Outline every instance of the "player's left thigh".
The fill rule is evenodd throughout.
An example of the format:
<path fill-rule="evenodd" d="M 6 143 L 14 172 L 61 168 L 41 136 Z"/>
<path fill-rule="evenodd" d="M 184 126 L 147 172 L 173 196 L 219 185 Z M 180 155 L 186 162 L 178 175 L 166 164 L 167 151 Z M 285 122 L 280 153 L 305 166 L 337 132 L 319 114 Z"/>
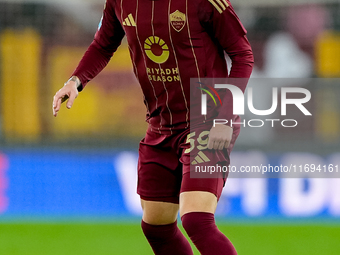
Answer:
<path fill-rule="evenodd" d="M 210 192 L 204 191 L 189 191 L 185 192 L 180 193 L 180 216 L 182 217 L 184 214 L 192 212 L 203 212 L 212 213 L 214 214 L 216 209 L 218 200 L 217 199 L 216 195 Z"/>
<path fill-rule="evenodd" d="M 143 221 L 149 224 L 154 225 L 165 225 L 174 223 L 177 219 L 179 205 L 174 203 L 165 202 L 153 201 L 149 201 L 141 199 L 141 203 L 143 210 Z"/>
<path fill-rule="evenodd" d="M 183 173 L 181 189 L 179 202 L 180 204 L 180 212 L 181 218 L 185 213 L 196 212 L 200 212 L 215 213 L 218 201 L 222 193 L 223 188 L 225 183 L 225 178 L 192 178 L 190 172 L 189 167 L 186 163 L 183 167 Z"/>

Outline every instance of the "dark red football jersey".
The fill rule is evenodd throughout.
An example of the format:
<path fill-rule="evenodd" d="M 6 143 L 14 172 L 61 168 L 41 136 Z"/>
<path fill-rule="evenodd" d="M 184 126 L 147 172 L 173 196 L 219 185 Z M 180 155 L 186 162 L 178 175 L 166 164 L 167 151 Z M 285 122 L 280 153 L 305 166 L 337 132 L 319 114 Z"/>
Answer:
<path fill-rule="evenodd" d="M 120 44 L 122 39 L 126 35 L 135 74 L 141 86 L 144 96 L 147 109 L 147 119 L 153 131 L 164 133 L 189 127 L 190 113 L 190 78 L 200 78 L 229 77 L 224 53 L 226 52 L 232 59 L 231 77 L 249 78 L 252 70 L 253 58 L 251 48 L 245 36 L 246 31 L 234 11 L 229 0 L 107 0 L 102 20 L 94 39 L 73 75 L 78 76 L 84 86 L 105 67 Z M 232 110 L 226 109 L 224 118 L 232 117 Z"/>

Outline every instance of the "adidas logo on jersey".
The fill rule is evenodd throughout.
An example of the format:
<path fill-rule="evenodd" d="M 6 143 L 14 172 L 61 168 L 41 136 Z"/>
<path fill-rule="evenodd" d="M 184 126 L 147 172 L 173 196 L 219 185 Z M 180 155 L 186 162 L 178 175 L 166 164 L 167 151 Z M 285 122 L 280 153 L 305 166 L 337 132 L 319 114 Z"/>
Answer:
<path fill-rule="evenodd" d="M 194 165 L 201 163 L 208 162 L 211 160 L 201 151 L 199 151 L 198 154 L 192 162 L 191 164 Z"/>
<path fill-rule="evenodd" d="M 125 18 L 124 22 L 123 20 L 123 25 L 126 26 L 131 26 L 136 27 L 136 24 L 134 19 L 131 13 L 130 13 L 127 18 Z"/>
<path fill-rule="evenodd" d="M 221 13 L 229 7 L 229 2 L 228 4 L 227 0 L 208 0 L 217 10 L 220 14 Z"/>

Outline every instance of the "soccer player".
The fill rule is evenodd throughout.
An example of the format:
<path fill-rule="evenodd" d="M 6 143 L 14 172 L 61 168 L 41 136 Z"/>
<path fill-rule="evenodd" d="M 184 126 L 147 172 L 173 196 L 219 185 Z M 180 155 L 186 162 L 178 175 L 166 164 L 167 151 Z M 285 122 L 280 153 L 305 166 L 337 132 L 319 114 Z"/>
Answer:
<path fill-rule="evenodd" d="M 190 119 L 190 78 L 249 78 L 253 67 L 253 57 L 251 48 L 246 37 L 246 33 L 229 0 L 107 0 L 103 16 L 94 39 L 70 79 L 56 94 L 53 101 L 53 115 L 57 116 L 62 102 L 67 99 L 67 109 L 71 107 L 80 90 L 105 67 L 126 35 L 135 74 L 141 86 L 147 111 L 146 119 L 149 125 L 145 138 L 139 143 L 138 186 L 137 191 L 140 196 L 143 210 L 142 229 L 155 254 L 166 255 L 189 255 L 193 254 L 188 241 L 177 227 L 177 215 L 179 210 L 184 229 L 201 254 L 206 255 L 238 254 L 227 237 L 218 230 L 214 218 L 214 213 L 225 182 L 225 178 L 190 178 L 190 167 L 192 159 L 189 154 L 191 147 L 189 142 L 193 137 L 189 128 L 195 124 Z M 203 152 L 213 161 L 229 164 L 229 155 L 240 129 L 226 125 L 217 125 L 206 130 L 209 134 L 208 148 Z M 223 109 L 218 116 L 236 121 L 237 117 L 232 115 L 231 96 L 227 94 L 223 98 Z M 224 52 L 230 56 L 233 64 L 229 75 Z M 244 91 L 246 84 L 240 82 L 238 86 Z"/>

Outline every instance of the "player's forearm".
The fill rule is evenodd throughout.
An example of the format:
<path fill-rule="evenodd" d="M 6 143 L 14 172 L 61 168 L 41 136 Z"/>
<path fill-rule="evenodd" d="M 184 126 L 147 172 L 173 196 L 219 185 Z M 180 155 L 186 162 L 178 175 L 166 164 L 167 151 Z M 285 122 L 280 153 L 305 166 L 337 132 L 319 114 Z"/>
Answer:
<path fill-rule="evenodd" d="M 232 61 L 232 65 L 230 73 L 228 83 L 236 86 L 244 93 L 246 88 L 253 69 L 254 61 L 252 50 L 247 38 L 244 36 L 238 40 L 238 42 L 231 46 L 226 50 Z M 223 103 L 218 116 L 219 119 L 225 119 L 229 121 L 231 120 L 235 120 L 237 116 L 233 115 L 233 107 L 232 103 L 233 101 L 231 93 L 227 93 L 223 99 Z"/>
<path fill-rule="evenodd" d="M 81 82 L 82 85 L 80 89 L 81 91 L 85 86 L 86 84 L 100 73 L 108 63 L 110 60 L 113 54 L 112 52 L 106 51 L 100 47 L 96 41 L 94 40 L 85 53 L 78 66 L 72 75 L 78 77 Z"/>
<path fill-rule="evenodd" d="M 230 73 L 229 77 L 232 78 L 249 78 L 252 72 L 254 61 L 253 53 L 250 45 L 246 37 L 244 36 L 238 40 L 238 42 L 226 49 L 227 53 L 231 59 L 232 60 L 232 64 Z"/>
<path fill-rule="evenodd" d="M 238 116 L 233 114 L 233 96 L 232 94 L 229 90 L 225 95 L 222 100 L 222 105 L 219 110 L 219 113 L 216 119 L 221 119 L 228 120 L 228 124 L 229 126 L 231 120 L 235 121 L 237 117 Z M 250 78 L 229 78 L 227 83 L 236 86 L 244 93 L 248 83 L 249 79 Z M 241 64 L 240 68 L 244 68 L 242 66 Z"/>
<path fill-rule="evenodd" d="M 253 68 L 253 63 L 254 63 L 252 51 L 251 50 L 247 50 L 232 58 L 232 65 L 229 76 L 231 78 L 249 78 L 251 75 Z"/>

